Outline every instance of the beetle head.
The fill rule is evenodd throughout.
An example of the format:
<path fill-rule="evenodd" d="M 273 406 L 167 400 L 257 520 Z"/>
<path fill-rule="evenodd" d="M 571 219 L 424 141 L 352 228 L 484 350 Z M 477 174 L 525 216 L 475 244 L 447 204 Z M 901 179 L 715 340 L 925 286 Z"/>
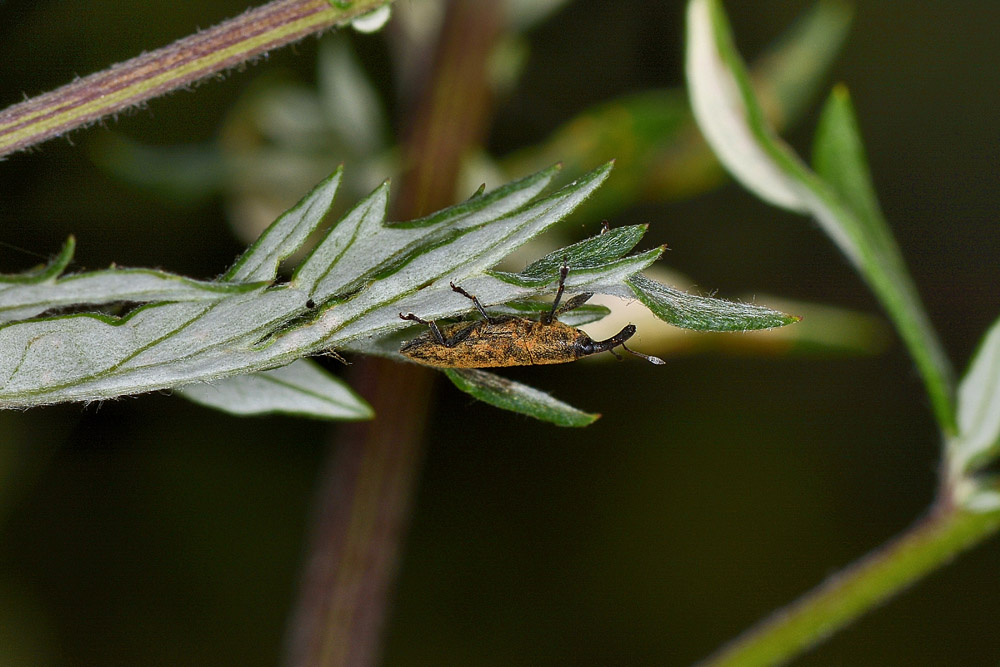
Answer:
<path fill-rule="evenodd" d="M 634 355 L 645 359 L 651 363 L 659 365 L 666 364 L 663 360 L 656 357 L 636 352 L 625 346 L 625 342 L 636 333 L 636 327 L 632 324 L 628 324 L 616 335 L 603 341 L 594 341 L 584 334 L 576 341 L 575 346 L 579 356 L 587 356 L 605 351 L 609 351 L 615 354 L 613 348 L 620 346 L 628 352 Z"/>

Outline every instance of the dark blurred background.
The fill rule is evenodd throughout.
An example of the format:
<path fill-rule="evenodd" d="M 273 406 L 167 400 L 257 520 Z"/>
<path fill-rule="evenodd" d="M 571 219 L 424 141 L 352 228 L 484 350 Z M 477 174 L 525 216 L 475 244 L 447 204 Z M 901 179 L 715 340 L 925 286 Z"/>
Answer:
<path fill-rule="evenodd" d="M 688 664 L 919 519 L 934 495 L 939 442 L 928 403 L 905 350 L 895 337 L 882 354 L 698 355 L 671 358 L 665 368 L 639 363 L 585 363 L 507 373 L 604 418 L 585 430 L 563 430 L 493 409 L 440 382 L 383 657 L 387 665 Z M 238 419 L 159 393 L 86 406 L 68 405 L 0 415 L 0 665 L 276 664 L 303 557 L 313 497 L 331 426 L 287 417 Z M 881 202 L 946 350 L 960 370 L 1000 310 L 1000 242 L 995 234 L 1000 90 L 996 53 L 1000 5 L 966 2 L 859 3 L 850 36 L 830 81 L 845 81 L 853 94 Z M 241 250 L 218 197 L 192 209 L 137 190 L 94 166 L 89 147 L 111 132 L 154 146 L 211 142 L 234 101 L 261 76 L 313 81 L 318 41 L 310 38 L 239 71 L 0 162 L 0 241 L 46 256 L 71 233 L 79 240 L 75 271 L 109 265 L 154 266 L 206 279 L 219 274 Z M 498 104 L 488 149 L 498 156 L 538 141 L 589 104 L 650 87 L 682 86 L 683 2 L 577 0 L 528 33 L 530 56 L 518 86 Z M 882 315 L 864 284 L 811 221 L 769 207 L 732 184 L 686 202 L 630 207 L 613 224 L 652 223 L 643 247 L 669 243 L 666 263 L 722 296 L 765 293 Z M 0 104 L 6 106 L 239 13 L 247 3 L 222 0 L 200 2 L 0 2 Z M 797 664 L 997 664 L 1000 544 L 994 538 L 813 651 Z M 810 2 L 726 2 L 742 53 L 751 58 L 773 41 Z M 385 35 L 353 35 L 352 42 L 392 111 L 394 102 Z M 40 258 L 0 246 L 0 272 L 24 271 Z M 788 139 L 806 155 L 815 123 L 815 107 Z"/>

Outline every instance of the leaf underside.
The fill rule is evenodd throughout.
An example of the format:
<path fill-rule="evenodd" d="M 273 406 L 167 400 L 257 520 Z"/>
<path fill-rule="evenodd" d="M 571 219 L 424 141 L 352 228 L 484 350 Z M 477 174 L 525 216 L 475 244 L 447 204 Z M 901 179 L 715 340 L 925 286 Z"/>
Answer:
<path fill-rule="evenodd" d="M 777 312 L 696 296 L 690 303 L 712 302 L 716 311 L 692 315 L 683 299 L 665 308 L 663 295 L 671 289 L 637 275 L 661 255 L 662 247 L 627 255 L 643 236 L 644 225 L 618 228 L 550 254 L 516 273 L 491 270 L 508 254 L 567 215 L 606 179 L 610 163 L 549 194 L 541 195 L 557 171 L 552 167 L 413 222 L 386 222 L 387 185 L 380 186 L 328 229 L 286 283 L 276 281 L 279 264 L 302 246 L 324 222 L 341 179 L 340 169 L 275 221 L 218 281 L 196 281 L 160 271 L 115 268 L 74 275 L 61 275 L 72 257 L 73 239 L 47 267 L 15 276 L 0 276 L 0 407 L 21 408 L 67 401 L 92 401 L 161 389 L 186 387 L 181 393 L 196 401 L 237 414 L 287 412 L 328 419 L 361 419 L 371 417 L 371 409 L 341 381 L 314 364 L 295 361 L 328 349 L 399 357 L 398 336 L 410 324 L 400 319 L 399 312 L 413 312 L 428 320 L 467 315 L 472 304 L 449 287 L 452 281 L 478 296 L 483 305 L 522 313 L 539 309 L 530 299 L 554 292 L 563 261 L 571 266 L 565 285 L 569 293 L 598 292 L 641 298 L 660 318 L 686 326 L 718 330 L 768 328 L 794 320 Z M 509 395 L 532 396 L 524 385 L 488 380 L 480 372 L 462 379 L 466 389 L 496 405 L 501 384 Z M 563 318 L 572 325 L 601 317 L 605 310 L 586 307 Z M 133 307 L 123 315 L 75 311 L 119 304 Z M 503 406 L 536 416 L 543 414 L 520 398 Z M 567 407 L 561 423 L 582 425 L 584 414 Z"/>
<path fill-rule="evenodd" d="M 553 398 L 549 395 L 536 389 L 489 372 L 476 369 L 446 369 L 445 374 L 458 388 L 474 397 L 495 407 L 520 413 L 560 426 L 569 427 L 581 427 L 589 425 L 599 418 L 599 414 L 586 413 Z"/>

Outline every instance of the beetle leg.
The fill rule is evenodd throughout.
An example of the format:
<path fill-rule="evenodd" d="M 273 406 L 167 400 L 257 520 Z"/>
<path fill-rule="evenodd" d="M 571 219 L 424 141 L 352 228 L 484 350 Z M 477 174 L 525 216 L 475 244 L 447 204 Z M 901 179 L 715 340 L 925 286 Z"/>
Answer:
<path fill-rule="evenodd" d="M 449 282 L 452 290 L 472 300 L 474 305 L 486 321 L 493 322 L 493 318 L 487 314 L 486 310 L 476 296 L 472 295 L 462 288 L 454 284 L 454 282 Z"/>
<path fill-rule="evenodd" d="M 428 326 L 431 330 L 439 343 L 444 346 L 448 346 L 437 324 L 432 320 L 425 320 L 411 313 L 404 314 L 399 312 L 399 317 L 402 319 L 416 322 Z"/>
<path fill-rule="evenodd" d="M 557 292 L 550 311 L 542 316 L 541 321 L 544 324 L 551 324 L 557 313 L 559 303 L 564 291 L 564 285 L 569 269 L 565 256 L 562 267 L 561 267 Z"/>
<path fill-rule="evenodd" d="M 339 354 L 332 348 L 328 348 L 328 349 L 324 351 L 324 356 L 329 356 L 342 363 L 349 366 L 352 364 Z"/>

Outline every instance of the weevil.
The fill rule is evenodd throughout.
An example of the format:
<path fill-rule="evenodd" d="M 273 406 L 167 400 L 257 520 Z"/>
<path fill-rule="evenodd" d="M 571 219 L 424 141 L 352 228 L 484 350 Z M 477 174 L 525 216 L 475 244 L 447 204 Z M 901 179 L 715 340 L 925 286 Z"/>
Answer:
<path fill-rule="evenodd" d="M 613 348 L 620 347 L 655 364 L 665 364 L 661 359 L 629 350 L 624 343 L 636 333 L 635 325 L 628 324 L 617 334 L 603 341 L 594 341 L 586 333 L 556 320 L 557 316 L 583 305 L 593 295 L 585 292 L 570 299 L 560 308 L 568 267 L 565 263 L 561 268 L 557 292 L 551 308 L 537 320 L 514 316 L 490 316 L 477 297 L 451 282 L 451 289 L 471 300 L 483 319 L 440 326 L 432 320 L 425 320 L 411 313 L 399 313 L 400 318 L 429 326 L 429 331 L 403 344 L 399 350 L 405 357 L 425 365 L 448 368 L 483 368 L 565 363 L 605 351 L 616 355 Z"/>

